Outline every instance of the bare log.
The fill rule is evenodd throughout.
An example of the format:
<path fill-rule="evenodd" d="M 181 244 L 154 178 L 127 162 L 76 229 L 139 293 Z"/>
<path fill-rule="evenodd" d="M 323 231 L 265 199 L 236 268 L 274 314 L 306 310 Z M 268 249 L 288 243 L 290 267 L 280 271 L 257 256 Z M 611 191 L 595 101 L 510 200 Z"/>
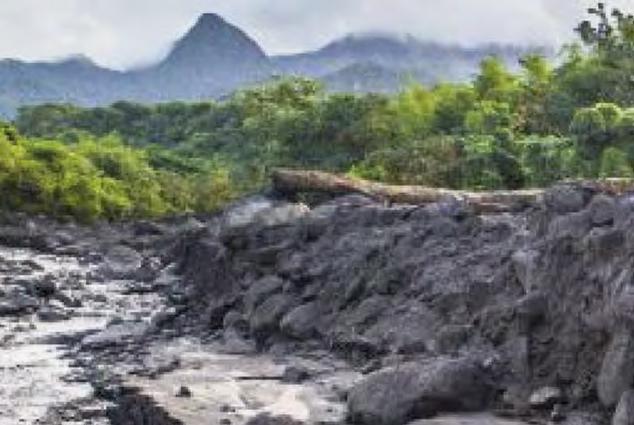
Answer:
<path fill-rule="evenodd" d="M 292 194 L 306 192 L 315 192 L 328 194 L 334 196 L 355 193 L 359 193 L 384 200 L 390 203 L 402 204 L 423 205 L 450 199 L 459 199 L 471 204 L 477 211 L 494 213 L 508 210 L 511 205 L 536 203 L 545 191 L 541 189 L 506 191 L 473 192 L 420 186 L 398 185 L 391 185 L 359 179 L 346 177 L 319 171 L 279 169 L 274 172 L 272 177 L 274 189 L 282 193 Z"/>

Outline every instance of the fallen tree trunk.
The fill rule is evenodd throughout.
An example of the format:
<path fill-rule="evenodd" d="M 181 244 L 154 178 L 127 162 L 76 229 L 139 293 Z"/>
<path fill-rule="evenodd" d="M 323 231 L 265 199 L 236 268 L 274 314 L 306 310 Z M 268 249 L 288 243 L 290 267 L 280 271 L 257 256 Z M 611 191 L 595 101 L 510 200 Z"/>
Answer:
<path fill-rule="evenodd" d="M 423 205 L 450 199 L 462 200 L 472 205 L 475 210 L 481 212 L 500 212 L 507 211 L 512 205 L 521 204 L 531 204 L 537 202 L 545 191 L 541 189 L 508 191 L 475 192 L 418 186 L 396 185 L 391 185 L 359 179 L 344 177 L 324 172 L 300 170 L 279 169 L 274 172 L 272 177 L 274 190 L 286 194 L 295 194 L 305 192 L 316 192 L 335 196 L 354 193 L 360 193 L 389 203 Z"/>

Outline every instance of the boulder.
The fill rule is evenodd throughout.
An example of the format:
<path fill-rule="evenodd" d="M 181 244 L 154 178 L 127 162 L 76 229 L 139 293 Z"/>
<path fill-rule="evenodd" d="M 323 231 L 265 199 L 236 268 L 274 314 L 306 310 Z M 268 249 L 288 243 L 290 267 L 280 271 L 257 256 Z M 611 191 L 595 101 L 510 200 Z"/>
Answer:
<path fill-rule="evenodd" d="M 45 298 L 49 298 L 56 294 L 57 290 L 57 285 L 54 277 L 50 275 L 46 275 L 38 279 L 34 279 L 28 291 L 34 296 Z"/>
<path fill-rule="evenodd" d="M 38 300 L 25 294 L 19 290 L 14 290 L 0 298 L 0 316 L 6 316 L 22 314 L 34 310 L 38 308 L 39 304 Z"/>
<path fill-rule="evenodd" d="M 123 345 L 127 343 L 139 340 L 146 335 L 149 329 L 149 325 L 142 323 L 123 323 L 108 327 L 104 330 L 86 337 L 82 340 L 81 345 L 83 348 L 92 349 L 101 349 L 119 346 Z"/>
<path fill-rule="evenodd" d="M 554 387 L 542 387 L 532 393 L 529 399 L 529 403 L 532 408 L 537 409 L 543 409 L 548 410 L 553 408 L 557 404 L 563 401 L 563 395 L 562 391 L 558 388 Z"/>
<path fill-rule="evenodd" d="M 285 284 L 284 280 L 276 276 L 267 276 L 252 283 L 251 283 L 243 298 L 245 307 L 248 313 L 252 312 L 263 302 L 274 294 L 281 292 Z"/>
<path fill-rule="evenodd" d="M 277 294 L 272 296 L 258 306 L 251 316 L 249 321 L 250 327 L 253 333 L 258 336 L 268 336 L 267 334 L 273 333 L 279 330 L 280 321 L 284 315 L 292 309 L 295 303 L 294 299 L 290 296 L 286 294 Z"/>
<path fill-rule="evenodd" d="M 224 330 L 222 337 L 222 345 L 218 351 L 224 354 L 239 355 L 249 355 L 257 353 L 257 348 L 255 342 L 252 340 L 247 339 L 241 334 L 234 329 Z"/>
<path fill-rule="evenodd" d="M 587 235 L 584 240 L 584 250 L 588 259 L 595 259 L 601 261 L 609 260 L 624 247 L 625 241 L 624 233 L 622 231 L 609 227 L 598 227 L 592 229 Z"/>
<path fill-rule="evenodd" d="M 282 202 L 275 202 L 263 197 L 251 197 L 235 205 L 226 212 L 224 216 L 225 227 L 234 228 L 244 227 L 252 225 L 271 226 L 285 224 L 297 221 L 309 212 L 309 208 L 303 204 L 297 204 Z"/>
<path fill-rule="evenodd" d="M 544 203 L 548 209 L 559 214 L 565 214 L 579 211 L 585 207 L 588 201 L 588 193 L 583 188 L 572 185 L 567 185 L 557 185 L 547 190 L 544 196 Z"/>
<path fill-rule="evenodd" d="M 348 405 L 350 419 L 355 423 L 366 425 L 402 425 L 411 420 L 434 416 L 439 413 L 479 409 L 483 407 L 489 391 L 485 375 L 479 363 L 469 358 L 439 358 L 425 364 L 409 363 L 394 367 L 387 368 L 371 374 L 353 387 L 349 394 Z"/>
<path fill-rule="evenodd" d="M 320 317 L 320 311 L 317 302 L 309 302 L 293 309 L 289 313 L 285 315 L 281 321 L 280 326 L 281 331 L 286 335 L 298 339 L 308 339 L 315 335 L 317 332 L 316 326 Z"/>
<path fill-rule="evenodd" d="M 555 239 L 567 237 L 577 238 L 576 239 L 584 237 L 590 230 L 592 226 L 590 213 L 586 210 L 581 211 L 559 216 L 552 220 L 548 228 L 548 236 L 549 236 Z"/>
<path fill-rule="evenodd" d="M 136 278 L 137 271 L 140 269 L 143 263 L 143 257 L 135 250 L 129 247 L 121 245 L 110 248 L 105 257 L 100 271 L 108 278 L 117 279 L 132 279 Z"/>
<path fill-rule="evenodd" d="M 593 197 L 588 207 L 590 214 L 592 223 L 597 226 L 603 226 L 613 224 L 616 212 L 616 203 L 613 197 L 602 194 L 599 194 Z"/>
<path fill-rule="evenodd" d="M 597 381 L 597 389 L 600 401 L 604 406 L 611 407 L 616 405 L 619 401 L 622 394 L 634 384 L 634 336 L 631 330 L 626 327 L 622 327 L 615 332 L 604 356 L 602 366 Z"/>
<path fill-rule="evenodd" d="M 538 287 L 540 283 L 536 278 L 536 274 L 538 267 L 539 252 L 532 250 L 521 250 L 514 253 L 511 258 L 513 269 L 519 281 L 522 285 L 526 293 L 529 293 Z"/>
<path fill-rule="evenodd" d="M 292 384 L 300 384 L 306 381 L 316 374 L 316 371 L 309 368 L 300 366 L 290 365 L 285 368 L 281 378 L 282 382 Z"/>
<path fill-rule="evenodd" d="M 634 390 L 630 389 L 623 393 L 620 399 L 613 417 L 612 420 L 612 425 L 634 425 Z"/>
<path fill-rule="evenodd" d="M 383 316 L 362 335 L 373 341 L 379 346 L 386 347 L 387 351 L 403 354 L 411 354 L 425 352 L 430 350 L 434 344 L 437 325 L 437 319 L 434 314 L 418 303 L 412 303 L 405 309 L 390 312 Z"/>
<path fill-rule="evenodd" d="M 64 309 L 56 308 L 52 306 L 46 306 L 39 309 L 37 313 L 37 317 L 40 321 L 52 323 L 53 322 L 58 322 L 68 320 L 71 318 L 71 312 Z"/>
<path fill-rule="evenodd" d="M 228 330 L 235 331 L 241 334 L 248 332 L 249 325 L 243 314 L 235 310 L 231 310 L 224 316 L 223 321 L 223 329 Z"/>

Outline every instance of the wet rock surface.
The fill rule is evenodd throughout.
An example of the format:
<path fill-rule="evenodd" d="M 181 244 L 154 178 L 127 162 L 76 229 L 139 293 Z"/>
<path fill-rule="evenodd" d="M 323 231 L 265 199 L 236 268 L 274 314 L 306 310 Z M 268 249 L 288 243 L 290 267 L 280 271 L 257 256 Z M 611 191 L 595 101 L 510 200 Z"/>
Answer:
<path fill-rule="evenodd" d="M 631 422 L 634 353 L 634 204 L 628 196 L 611 197 L 591 187 L 569 184 L 552 189 L 539 204 L 514 213 L 478 216 L 458 201 L 418 207 L 338 200 L 312 207 L 259 197 L 246 199 L 215 216 L 179 218 L 163 221 L 84 227 L 22 216 L 0 216 L 0 391 L 0 424 L 227 424 L 508 425 L 552 422 L 582 425 Z"/>

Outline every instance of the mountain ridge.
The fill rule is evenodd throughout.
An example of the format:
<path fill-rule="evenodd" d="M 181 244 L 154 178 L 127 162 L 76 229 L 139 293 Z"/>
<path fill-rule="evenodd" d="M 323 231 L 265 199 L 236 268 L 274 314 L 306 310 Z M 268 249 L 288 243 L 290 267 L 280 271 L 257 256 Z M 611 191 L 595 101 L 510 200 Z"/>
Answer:
<path fill-rule="evenodd" d="M 440 80 L 462 81 L 470 78 L 477 69 L 479 63 L 485 56 L 498 55 L 508 66 L 515 66 L 519 57 L 536 48 L 507 45 L 490 45 L 472 48 L 422 41 L 408 34 L 377 33 L 351 34 L 335 40 L 319 49 L 292 55 L 268 55 L 260 45 L 242 29 L 230 23 L 217 13 L 202 14 L 186 34 L 175 42 L 165 58 L 154 64 L 138 69 L 119 71 L 100 66 L 87 56 L 76 55 L 50 62 L 28 62 L 12 59 L 0 59 L 0 114 L 11 117 L 20 105 L 59 102 L 75 103 L 84 106 L 98 106 L 122 100 L 138 102 L 189 101 L 223 97 L 236 90 L 268 79 L 274 76 L 301 76 L 320 79 L 329 90 L 361 92 L 394 92 L 403 87 L 402 75 L 412 76 L 422 84 L 432 84 Z"/>

